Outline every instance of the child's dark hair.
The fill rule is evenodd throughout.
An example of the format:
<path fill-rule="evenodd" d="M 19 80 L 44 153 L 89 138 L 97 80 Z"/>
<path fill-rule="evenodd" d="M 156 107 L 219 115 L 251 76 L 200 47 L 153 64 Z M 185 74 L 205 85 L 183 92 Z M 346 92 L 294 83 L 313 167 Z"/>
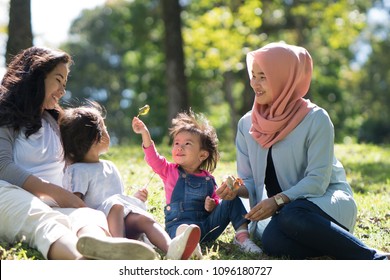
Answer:
<path fill-rule="evenodd" d="M 200 113 L 194 113 L 190 108 L 188 112 L 184 112 L 178 113 L 176 117 L 172 121 L 172 125 L 169 129 L 170 135 L 173 138 L 179 133 L 184 131 L 192 133 L 200 136 L 200 141 L 201 149 L 208 151 L 209 155 L 208 158 L 201 163 L 200 168 L 206 170 L 210 172 L 214 171 L 217 165 L 219 159 L 218 144 L 218 138 L 215 130 L 210 124 L 206 117 Z"/>
<path fill-rule="evenodd" d="M 90 101 L 87 104 L 79 107 L 69 108 L 65 109 L 59 121 L 61 136 L 64 149 L 64 157 L 67 163 L 70 164 L 83 161 L 85 156 L 92 146 L 92 145 L 101 141 L 104 129 L 105 129 L 103 120 L 105 117 L 105 109 L 96 102 Z"/>

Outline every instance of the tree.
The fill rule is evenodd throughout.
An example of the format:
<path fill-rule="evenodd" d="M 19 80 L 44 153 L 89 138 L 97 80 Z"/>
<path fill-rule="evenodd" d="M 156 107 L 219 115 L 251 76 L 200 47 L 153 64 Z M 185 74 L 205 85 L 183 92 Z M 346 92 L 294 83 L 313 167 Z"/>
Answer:
<path fill-rule="evenodd" d="M 363 118 L 358 137 L 359 142 L 366 142 L 378 144 L 383 143 L 390 144 L 390 125 L 389 121 L 390 117 L 390 72 L 388 64 L 389 58 L 385 58 L 389 56 L 390 50 L 390 37 L 386 31 L 386 38 L 380 38 L 374 34 L 370 40 L 372 52 L 367 61 L 359 72 L 360 78 L 357 83 L 356 92 L 357 97 L 361 100 L 361 114 Z"/>
<path fill-rule="evenodd" d="M 230 118 L 231 128 L 237 124 L 237 114 L 241 115 L 250 109 L 253 102 L 253 94 L 249 87 L 248 74 L 246 73 L 245 56 L 248 51 L 259 48 L 269 42 L 280 41 L 303 46 L 312 54 L 314 62 L 314 69 L 313 80 L 310 91 L 307 97 L 329 111 L 337 131 L 336 137 L 338 141 L 343 139 L 344 131 L 350 131 L 350 117 L 358 117 L 354 107 L 344 105 L 350 105 L 356 100 L 349 91 L 349 86 L 346 78 L 350 72 L 349 64 L 353 57 L 350 47 L 359 35 L 365 24 L 364 14 L 370 5 L 369 1 L 358 0 L 354 1 L 343 0 L 339 1 L 330 1 L 326 0 L 316 1 L 301 0 L 293 1 L 282 0 L 268 1 L 251 0 L 245 1 L 234 0 L 224 1 L 191 1 L 186 10 L 185 25 L 185 45 L 188 68 L 192 76 L 199 75 L 199 79 L 196 83 L 188 82 L 197 88 L 190 88 L 191 94 L 198 97 L 203 95 L 202 91 L 207 92 L 205 98 L 214 106 L 205 106 L 209 108 L 214 108 Z M 227 101 L 229 105 L 228 112 L 224 106 L 215 106 Z"/>
<path fill-rule="evenodd" d="M 186 110 L 189 108 L 189 104 L 187 88 L 187 81 L 185 73 L 182 32 L 181 13 L 181 8 L 179 0 L 161 0 L 162 14 L 165 30 L 164 40 L 165 44 L 165 62 L 166 84 L 168 99 L 168 122 L 180 111 L 184 109 Z"/>
<path fill-rule="evenodd" d="M 109 1 L 103 6 L 90 10 L 84 10 L 78 19 L 72 23 L 68 42 L 60 47 L 71 53 L 75 61 L 70 74 L 68 85 L 68 94 L 64 99 L 64 105 L 74 104 L 78 100 L 89 99 L 96 100 L 106 108 L 107 112 L 106 123 L 109 130 L 113 144 L 122 144 L 139 139 L 130 137 L 132 117 L 138 114 L 138 108 L 146 104 L 151 106 L 150 112 L 146 117 L 151 133 L 157 142 L 166 134 L 168 107 L 165 91 L 164 66 L 164 55 L 162 47 L 163 29 L 159 8 L 159 1 L 133 0 L 135 1 Z"/>
<path fill-rule="evenodd" d="M 9 20 L 8 31 L 8 39 L 6 49 L 6 64 L 8 64 L 14 55 L 15 55 L 22 50 L 29 47 L 33 46 L 33 38 L 31 22 L 31 7 L 30 0 L 10 0 Z"/>
<path fill-rule="evenodd" d="M 205 113 L 217 130 L 219 137 L 227 141 L 233 141 L 238 118 L 252 108 L 253 92 L 250 88 L 245 59 L 246 53 L 273 41 L 281 41 L 306 47 L 313 56 L 314 64 L 313 80 L 308 97 L 314 102 L 328 110 L 335 125 L 337 142 L 345 136 L 357 132 L 360 106 L 359 99 L 351 89 L 356 80 L 350 64 L 353 58 L 352 46 L 365 25 L 365 12 L 370 3 L 364 0 L 316 1 L 299 0 L 295 1 L 280 0 L 270 1 L 246 0 L 213 1 L 209 0 L 194 1 L 181 1 L 183 6 L 173 6 L 173 1 L 143 0 L 122 1 L 108 1 L 105 6 L 91 11 L 86 11 L 72 24 L 70 40 L 66 47 L 76 61 L 70 76 L 69 89 L 73 97 L 92 98 L 102 103 L 109 112 L 106 121 L 114 142 L 124 143 L 131 139 L 128 134 L 132 116 L 136 115 L 138 109 L 147 103 L 152 106 L 151 113 L 146 117 L 154 138 L 159 141 L 165 136 L 170 119 L 177 110 L 186 108 L 186 102 L 196 111 Z M 184 55 L 179 46 L 181 33 L 183 37 Z M 169 105 L 170 100 L 176 103 Z"/>
<path fill-rule="evenodd" d="M 357 0 L 352 2 L 347 0 L 333 1 L 324 0 L 318 1 L 308 1 L 304 0 L 290 1 L 278 0 L 280 1 L 264 1 L 264 22 L 262 29 L 269 35 L 267 41 L 280 40 L 303 46 L 308 49 L 313 58 L 314 66 L 313 78 L 307 98 L 324 108 L 329 112 L 335 127 L 336 135 L 336 141 L 342 141 L 347 136 L 356 136 L 355 124 L 354 119 L 359 118 L 358 101 L 351 90 L 349 77 L 352 71 L 350 64 L 354 57 L 351 47 L 356 41 L 366 24 L 365 19 L 365 14 L 371 5 L 370 1 Z"/>
<path fill-rule="evenodd" d="M 248 50 L 260 45 L 263 37 L 257 35 L 262 23 L 261 13 L 262 1 L 254 0 L 240 1 L 236 0 L 228 1 L 192 1 L 186 6 L 184 20 L 185 24 L 184 35 L 187 71 L 191 74 L 190 89 L 191 96 L 190 102 L 192 106 L 207 113 L 213 124 L 218 128 L 218 136 L 230 140 L 234 139 L 237 123 L 239 116 L 249 110 L 253 101 L 253 96 L 248 88 L 249 84 L 248 77 L 245 67 L 245 54 Z"/>

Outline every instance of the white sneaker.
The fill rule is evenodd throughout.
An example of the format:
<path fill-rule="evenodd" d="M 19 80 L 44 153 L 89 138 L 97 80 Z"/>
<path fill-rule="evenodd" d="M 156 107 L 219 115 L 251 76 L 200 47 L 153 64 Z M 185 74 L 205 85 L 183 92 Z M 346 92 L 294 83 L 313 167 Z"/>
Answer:
<path fill-rule="evenodd" d="M 176 236 L 171 242 L 168 249 L 167 256 L 166 254 L 167 259 L 176 260 L 187 260 L 192 254 L 198 245 L 201 233 L 199 227 L 195 225 L 187 225 L 182 233 Z"/>
<path fill-rule="evenodd" d="M 148 245 L 143 242 L 136 240 L 124 238 L 112 238 L 114 237 L 99 238 L 87 236 L 83 236 L 78 239 L 77 245 L 77 249 L 85 258 L 89 259 L 112 260 L 151 260 L 158 259 L 157 255 L 155 251 L 152 247 Z"/>
<path fill-rule="evenodd" d="M 262 254 L 263 252 L 261 248 L 260 248 L 250 239 L 249 238 L 245 240 L 245 241 L 241 243 L 235 238 L 234 239 L 233 243 L 239 246 L 241 250 L 245 252 L 252 253 Z"/>
<path fill-rule="evenodd" d="M 194 251 L 190 257 L 191 257 L 195 256 L 197 259 L 202 260 L 203 258 L 202 252 L 201 249 L 200 244 L 198 243 Z M 188 224 L 182 224 L 177 228 L 176 232 L 176 236 L 177 236 L 183 233 L 189 226 Z"/>
<path fill-rule="evenodd" d="M 203 256 L 200 245 L 198 242 L 197 246 L 194 251 L 192 255 L 194 255 L 197 259 L 202 260 L 203 258 Z"/>

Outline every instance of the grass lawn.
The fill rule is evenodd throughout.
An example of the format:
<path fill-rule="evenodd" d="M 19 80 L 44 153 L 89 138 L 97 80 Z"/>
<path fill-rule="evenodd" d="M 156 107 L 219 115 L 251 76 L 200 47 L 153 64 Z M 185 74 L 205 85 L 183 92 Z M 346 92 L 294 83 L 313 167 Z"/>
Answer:
<path fill-rule="evenodd" d="M 369 246 L 384 251 L 390 252 L 390 147 L 350 144 L 352 145 L 336 145 L 336 155 L 345 167 L 348 179 L 352 186 L 358 206 L 358 217 L 354 234 Z M 140 146 L 128 146 L 124 147 L 112 147 L 104 157 L 116 163 L 127 187 L 126 191 L 129 196 L 138 189 L 148 183 L 149 197 L 148 204 L 149 210 L 162 225 L 164 221 L 163 213 L 164 201 L 164 196 L 162 183 L 158 176 L 154 176 L 149 166 L 143 161 L 143 154 Z M 255 259 L 255 255 L 242 253 L 232 243 L 234 232 L 230 225 L 216 242 L 202 245 L 202 249 L 205 259 L 218 260 L 240 260 Z M 28 247 L 22 243 L 6 244 L 0 241 L 0 251 L 1 259 L 42 259 L 40 253 Z M 221 159 L 214 174 L 219 184 L 225 175 L 231 174 L 235 175 L 235 151 L 233 146 L 223 146 L 221 150 Z M 170 147 L 160 145 L 159 152 L 170 159 Z M 263 259 L 271 259 L 264 255 Z"/>

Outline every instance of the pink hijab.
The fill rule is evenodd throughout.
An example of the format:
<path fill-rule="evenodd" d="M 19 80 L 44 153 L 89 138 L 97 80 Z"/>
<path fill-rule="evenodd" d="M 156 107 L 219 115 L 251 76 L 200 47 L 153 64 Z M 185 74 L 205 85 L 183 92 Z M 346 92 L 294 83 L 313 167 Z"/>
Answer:
<path fill-rule="evenodd" d="M 252 79 L 252 66 L 254 62 L 262 69 L 274 94 L 272 105 L 261 105 L 254 102 L 252 110 L 252 124 L 250 132 L 254 139 L 264 148 L 269 148 L 275 143 L 281 140 L 295 128 L 315 105 L 308 100 L 303 98 L 309 90 L 312 74 L 313 65 L 311 57 L 307 50 L 301 47 L 290 45 L 283 43 L 271 43 L 263 47 L 247 54 L 246 61 L 250 79 Z"/>

